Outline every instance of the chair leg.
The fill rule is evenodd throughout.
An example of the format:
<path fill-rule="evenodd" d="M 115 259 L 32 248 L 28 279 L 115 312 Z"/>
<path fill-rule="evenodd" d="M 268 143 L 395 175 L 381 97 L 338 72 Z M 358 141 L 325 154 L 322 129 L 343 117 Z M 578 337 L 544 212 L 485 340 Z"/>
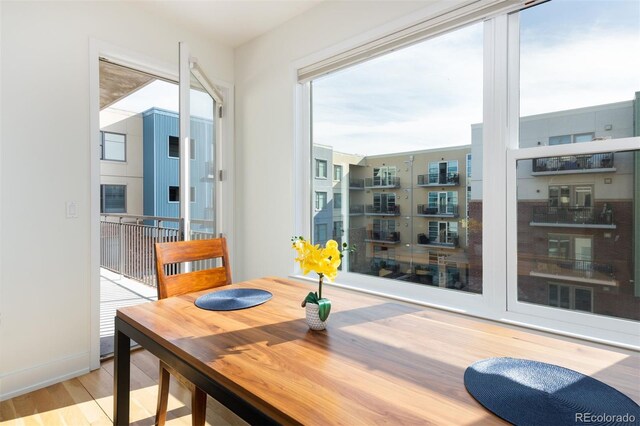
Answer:
<path fill-rule="evenodd" d="M 156 414 L 155 421 L 155 425 L 159 426 L 163 426 L 165 424 L 167 412 L 168 404 L 169 385 L 170 379 L 170 373 L 165 369 L 161 362 L 159 373 L 159 381 L 158 398 Z"/>
<path fill-rule="evenodd" d="M 192 420 L 192 426 L 201 426 L 205 424 L 206 417 L 206 413 L 207 395 L 204 391 L 194 385 L 191 394 Z"/>

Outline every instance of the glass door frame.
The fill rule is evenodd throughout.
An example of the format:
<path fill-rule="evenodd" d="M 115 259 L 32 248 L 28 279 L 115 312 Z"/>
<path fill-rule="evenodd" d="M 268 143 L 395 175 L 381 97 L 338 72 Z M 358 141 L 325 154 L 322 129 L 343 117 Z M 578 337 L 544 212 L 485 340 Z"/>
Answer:
<path fill-rule="evenodd" d="M 91 146 L 90 175 L 91 200 L 90 205 L 90 293 L 88 302 L 91 310 L 89 351 L 90 369 L 94 370 L 100 367 L 100 154 L 100 89 L 99 84 L 100 80 L 99 65 L 100 58 L 105 58 L 115 63 L 135 69 L 175 82 L 179 81 L 179 70 L 175 63 L 170 63 L 154 58 L 142 53 L 108 43 L 91 37 L 89 41 L 89 81 Z M 224 112 L 217 128 L 217 170 L 222 170 L 224 179 L 222 182 L 217 178 L 217 199 L 218 216 L 217 231 L 226 235 L 233 271 L 236 260 L 233 229 L 234 219 L 234 163 L 233 149 L 234 129 L 234 84 L 223 80 L 211 79 L 225 100 Z"/>
<path fill-rule="evenodd" d="M 214 148 L 215 180 L 214 197 L 214 233 L 222 235 L 222 225 L 221 220 L 222 216 L 220 191 L 222 190 L 220 175 L 221 165 L 219 160 L 223 150 L 221 149 L 222 139 L 222 110 L 224 106 L 223 94 L 210 82 L 197 63 L 197 59 L 191 56 L 188 44 L 184 42 L 179 42 L 179 108 L 180 146 L 180 216 L 183 220 L 183 238 L 186 242 L 191 239 L 191 195 L 190 191 L 191 183 L 191 142 L 191 103 L 192 77 L 193 75 L 215 102 L 214 119 L 215 137 Z"/>

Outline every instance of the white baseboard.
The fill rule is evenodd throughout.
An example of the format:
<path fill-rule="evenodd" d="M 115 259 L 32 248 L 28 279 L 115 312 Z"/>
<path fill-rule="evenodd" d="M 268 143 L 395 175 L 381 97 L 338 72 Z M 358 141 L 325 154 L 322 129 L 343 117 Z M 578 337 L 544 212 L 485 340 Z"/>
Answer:
<path fill-rule="evenodd" d="M 2 401 L 27 393 L 40 389 L 44 387 L 88 373 L 90 364 L 90 355 L 88 351 L 83 353 L 76 354 L 24 369 L 13 371 L 0 375 L 0 401 Z"/>

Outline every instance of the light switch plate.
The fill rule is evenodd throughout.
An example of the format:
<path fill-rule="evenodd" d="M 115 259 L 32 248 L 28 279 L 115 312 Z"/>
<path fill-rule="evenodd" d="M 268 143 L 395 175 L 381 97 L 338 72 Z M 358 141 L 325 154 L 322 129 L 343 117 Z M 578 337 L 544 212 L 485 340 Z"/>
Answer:
<path fill-rule="evenodd" d="M 74 201 L 67 201 L 66 204 L 66 218 L 78 218 L 78 203 Z"/>

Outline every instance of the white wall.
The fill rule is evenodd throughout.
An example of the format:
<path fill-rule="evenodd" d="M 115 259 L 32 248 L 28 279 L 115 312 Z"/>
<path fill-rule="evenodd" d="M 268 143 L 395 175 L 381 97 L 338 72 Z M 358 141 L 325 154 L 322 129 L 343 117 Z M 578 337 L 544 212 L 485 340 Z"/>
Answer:
<path fill-rule="evenodd" d="M 236 231 L 239 260 L 234 272 L 234 280 L 270 275 L 284 276 L 292 271 L 293 253 L 288 249 L 290 237 L 294 232 L 292 181 L 293 176 L 294 108 L 293 62 L 325 49 L 351 40 L 422 8 L 433 2 L 325 2 L 270 32 L 237 49 L 235 66 L 236 100 L 236 203 L 238 222 Z"/>
<path fill-rule="evenodd" d="M 187 41 L 210 78 L 233 81 L 233 51 L 150 13 L 131 2 L 21 2 L 1 1 L 0 5 L 1 55 L 0 85 L 2 120 L 0 135 L 0 180 L 2 233 L 0 245 L 0 400 L 89 370 L 91 304 L 90 299 L 90 192 L 89 39 L 94 38 L 143 54 L 156 60 L 177 64 L 177 41 Z M 79 218 L 65 219 L 66 200 L 78 201 Z"/>

